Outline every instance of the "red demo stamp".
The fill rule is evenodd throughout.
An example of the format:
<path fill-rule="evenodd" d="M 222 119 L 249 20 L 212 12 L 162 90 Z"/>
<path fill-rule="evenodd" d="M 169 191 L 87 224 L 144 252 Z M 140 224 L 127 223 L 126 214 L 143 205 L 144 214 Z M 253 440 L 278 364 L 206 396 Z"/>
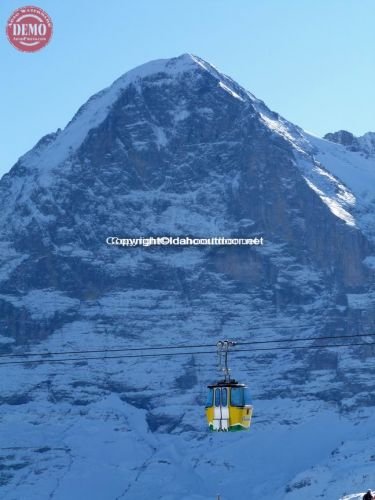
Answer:
<path fill-rule="evenodd" d="M 53 30 L 53 24 L 51 19 L 47 13 L 39 7 L 31 6 L 26 6 L 17 9 L 13 12 L 8 21 L 6 30 L 8 39 L 13 46 L 19 50 L 25 52 L 35 52 L 41 49 L 47 45 L 51 38 Z"/>

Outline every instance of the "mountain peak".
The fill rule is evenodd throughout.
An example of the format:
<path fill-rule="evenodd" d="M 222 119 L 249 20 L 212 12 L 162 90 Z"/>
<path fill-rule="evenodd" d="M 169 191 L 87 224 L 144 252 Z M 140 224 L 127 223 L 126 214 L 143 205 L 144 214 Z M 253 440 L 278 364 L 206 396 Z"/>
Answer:
<path fill-rule="evenodd" d="M 220 79 L 224 78 L 225 79 L 230 78 L 223 74 L 213 65 L 196 55 L 189 53 L 184 53 L 179 56 L 171 58 L 153 60 L 136 67 L 122 75 L 114 84 L 119 83 L 117 84 L 127 85 L 135 81 L 155 74 L 162 73 L 174 76 L 183 73 L 200 70 L 201 71 L 205 71 Z"/>
<path fill-rule="evenodd" d="M 352 133 L 348 131 L 344 130 L 340 130 L 333 133 L 327 133 L 323 138 L 335 143 L 340 144 L 350 151 L 354 152 L 358 152 L 366 155 L 371 156 L 375 155 L 375 132 L 368 132 L 361 136 L 356 136 Z"/>
<path fill-rule="evenodd" d="M 144 78 L 157 73 L 164 73 L 174 75 L 201 68 L 207 69 L 210 65 L 202 59 L 189 53 L 185 53 L 179 56 L 171 58 L 153 60 L 136 67 L 122 75 L 115 83 L 120 82 L 123 84 L 128 84 L 135 80 Z"/>
<path fill-rule="evenodd" d="M 208 74 L 217 81 L 218 86 L 233 97 L 242 101 L 249 100 L 258 101 L 250 93 L 246 91 L 229 77 L 221 73 L 212 65 L 196 55 L 186 53 L 174 58 L 154 60 L 141 65 L 125 73 L 106 88 L 93 95 L 77 112 L 65 128 L 47 136 L 48 140 L 43 139 L 30 151 L 20 158 L 23 165 L 44 170 L 46 167 L 60 164 L 67 159 L 80 146 L 91 130 L 99 126 L 105 119 L 113 106 L 125 90 L 132 84 L 139 89 L 143 81 L 158 85 L 177 81 L 188 73 Z"/>

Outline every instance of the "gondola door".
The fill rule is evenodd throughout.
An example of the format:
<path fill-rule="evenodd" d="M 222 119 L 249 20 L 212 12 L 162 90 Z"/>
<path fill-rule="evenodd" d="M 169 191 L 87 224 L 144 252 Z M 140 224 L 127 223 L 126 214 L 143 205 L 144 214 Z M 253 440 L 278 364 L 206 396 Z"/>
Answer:
<path fill-rule="evenodd" d="M 228 388 L 224 387 L 216 387 L 214 390 L 214 414 L 213 429 L 219 431 L 227 431 L 229 426 L 229 418 L 228 395 Z"/>
<path fill-rule="evenodd" d="M 214 412 L 213 429 L 217 431 L 222 429 L 221 428 L 221 389 L 217 386 L 214 390 Z"/>

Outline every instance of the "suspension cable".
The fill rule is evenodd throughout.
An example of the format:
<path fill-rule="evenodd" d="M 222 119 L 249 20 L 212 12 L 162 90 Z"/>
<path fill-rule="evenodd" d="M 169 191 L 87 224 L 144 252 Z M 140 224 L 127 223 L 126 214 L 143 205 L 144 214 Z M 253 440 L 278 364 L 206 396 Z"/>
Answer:
<path fill-rule="evenodd" d="M 89 354 L 95 354 L 116 352 L 137 351 L 169 350 L 188 349 L 213 348 L 217 344 L 189 344 L 187 345 L 143 346 L 144 347 L 124 347 L 105 349 L 79 350 L 69 351 L 52 351 L 36 352 L 22 353 L 0 354 L 0 358 L 27 357 L 39 356 L 66 355 Z M 257 340 L 241 342 L 242 341 L 236 342 L 237 346 L 253 345 L 264 344 L 301 342 L 340 339 L 345 339 L 363 337 L 375 337 L 375 333 L 359 333 L 361 334 L 341 335 L 332 335 L 313 337 L 289 338 L 272 339 L 264 340 Z"/>
<path fill-rule="evenodd" d="M 164 357 L 183 356 L 187 355 L 192 356 L 198 355 L 215 354 L 215 351 L 195 351 L 191 352 L 154 353 L 125 354 L 112 356 L 77 357 L 67 358 L 47 359 L 0 362 L 0 365 L 27 364 L 60 363 L 99 360 L 105 361 L 109 359 L 121 359 L 155 357 Z M 247 349 L 238 349 L 232 352 L 235 354 L 243 352 L 276 351 L 283 350 L 297 350 L 321 349 L 346 347 L 367 346 L 365 347 L 375 346 L 375 343 L 370 343 L 360 342 L 362 343 L 338 344 L 310 345 L 308 346 L 282 346 Z"/>

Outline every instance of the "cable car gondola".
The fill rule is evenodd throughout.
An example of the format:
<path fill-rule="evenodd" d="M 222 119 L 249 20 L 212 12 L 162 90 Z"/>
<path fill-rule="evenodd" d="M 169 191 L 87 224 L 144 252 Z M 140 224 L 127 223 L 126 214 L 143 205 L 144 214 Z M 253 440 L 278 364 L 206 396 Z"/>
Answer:
<path fill-rule="evenodd" d="M 226 340 L 218 342 L 217 346 L 220 359 L 220 366 L 224 354 L 224 366 L 222 369 L 224 373 L 224 379 L 213 384 L 208 385 L 208 395 L 206 405 L 206 416 L 210 431 L 237 431 L 248 430 L 250 427 L 253 408 L 250 399 L 247 386 L 230 378 L 230 371 L 228 367 L 228 350 L 236 344 L 231 341 Z"/>

